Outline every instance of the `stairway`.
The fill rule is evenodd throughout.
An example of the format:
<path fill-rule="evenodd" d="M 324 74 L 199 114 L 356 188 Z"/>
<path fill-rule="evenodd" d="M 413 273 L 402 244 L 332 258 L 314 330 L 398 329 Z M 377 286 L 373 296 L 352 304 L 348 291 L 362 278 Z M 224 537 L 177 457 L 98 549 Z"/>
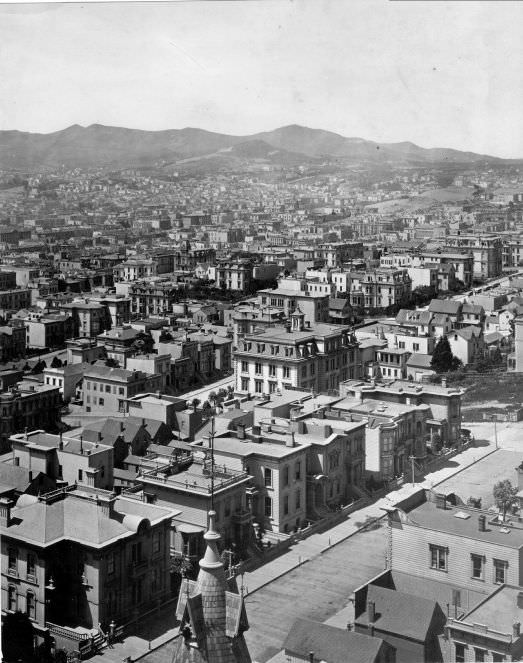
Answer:
<path fill-rule="evenodd" d="M 107 646 L 107 636 L 101 631 L 99 630 L 94 633 L 92 640 L 92 649 L 93 653 L 97 653 L 101 651 L 105 647 Z"/>

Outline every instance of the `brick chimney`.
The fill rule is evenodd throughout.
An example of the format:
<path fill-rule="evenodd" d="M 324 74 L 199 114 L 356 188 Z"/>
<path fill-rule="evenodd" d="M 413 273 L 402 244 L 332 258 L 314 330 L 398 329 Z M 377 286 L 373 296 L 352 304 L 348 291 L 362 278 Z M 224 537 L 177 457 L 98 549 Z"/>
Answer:
<path fill-rule="evenodd" d="M 13 506 L 14 502 L 7 498 L 2 497 L 0 500 L 0 527 L 9 527 L 11 523 L 11 510 Z"/>
<path fill-rule="evenodd" d="M 521 634 L 520 629 L 521 631 L 521 626 L 520 622 L 514 622 L 513 625 L 513 638 L 515 639 L 519 638 Z"/>
<path fill-rule="evenodd" d="M 369 626 L 375 622 L 376 615 L 375 610 L 375 603 L 372 601 L 368 601 L 367 604 L 367 613 Z"/>

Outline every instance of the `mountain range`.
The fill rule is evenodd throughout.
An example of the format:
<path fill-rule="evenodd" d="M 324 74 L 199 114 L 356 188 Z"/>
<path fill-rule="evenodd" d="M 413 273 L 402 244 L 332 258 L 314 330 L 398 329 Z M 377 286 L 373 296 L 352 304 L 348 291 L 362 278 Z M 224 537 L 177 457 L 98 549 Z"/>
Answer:
<path fill-rule="evenodd" d="M 379 143 L 359 138 L 350 138 L 328 131 L 292 125 L 248 136 L 238 136 L 216 133 L 196 128 L 186 128 L 178 130 L 148 131 L 94 124 L 87 127 L 74 125 L 63 130 L 47 134 L 12 131 L 0 131 L 0 168 L 16 170 L 33 171 L 65 165 L 69 167 L 105 167 L 118 168 L 154 165 L 176 169 L 192 163 L 236 166 L 246 161 L 263 161 L 273 163 L 288 164 L 337 159 L 352 165 L 372 164 L 423 165 L 451 163 L 469 165 L 479 162 L 503 163 L 504 159 L 446 148 L 425 149 L 409 142 Z"/>

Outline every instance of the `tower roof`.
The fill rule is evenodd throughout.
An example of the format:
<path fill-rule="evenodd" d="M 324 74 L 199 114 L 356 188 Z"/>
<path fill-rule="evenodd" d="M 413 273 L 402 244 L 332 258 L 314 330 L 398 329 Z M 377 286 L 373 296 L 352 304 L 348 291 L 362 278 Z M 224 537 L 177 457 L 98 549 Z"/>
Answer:
<path fill-rule="evenodd" d="M 221 537 L 215 529 L 215 511 L 209 511 L 209 528 L 204 536 L 207 545 L 204 556 L 200 561 L 200 569 L 197 581 L 184 579 L 180 591 L 176 613 L 177 617 L 181 621 L 180 628 L 181 637 L 173 658 L 173 663 L 252 663 L 244 638 L 243 633 L 248 627 L 242 595 L 238 591 L 236 583 L 227 581 L 223 564 L 218 551 L 218 543 Z"/>

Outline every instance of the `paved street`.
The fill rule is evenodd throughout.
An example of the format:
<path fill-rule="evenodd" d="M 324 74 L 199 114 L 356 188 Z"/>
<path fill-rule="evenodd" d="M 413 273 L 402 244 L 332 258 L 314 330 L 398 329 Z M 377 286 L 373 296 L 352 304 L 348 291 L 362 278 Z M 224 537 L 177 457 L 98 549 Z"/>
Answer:
<path fill-rule="evenodd" d="M 294 620 L 298 617 L 306 617 L 322 622 L 345 606 L 352 591 L 361 584 L 384 569 L 387 532 L 382 520 L 377 529 L 359 533 L 346 542 L 335 547 L 288 573 L 282 581 L 273 582 L 246 598 L 246 609 L 251 628 L 245 635 L 253 661 L 263 663 L 279 650 Z"/>

